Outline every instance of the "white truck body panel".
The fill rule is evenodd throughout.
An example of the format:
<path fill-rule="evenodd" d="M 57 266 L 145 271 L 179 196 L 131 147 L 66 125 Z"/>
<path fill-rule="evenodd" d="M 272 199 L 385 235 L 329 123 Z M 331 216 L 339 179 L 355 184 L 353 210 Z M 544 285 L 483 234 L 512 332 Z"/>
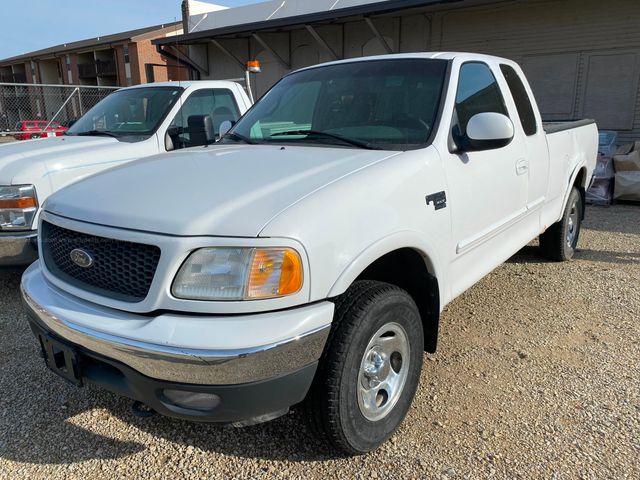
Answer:
<path fill-rule="evenodd" d="M 135 160 L 165 152 L 164 141 L 165 133 L 184 102 L 189 96 L 198 90 L 212 88 L 230 90 L 233 94 L 241 115 L 248 110 L 251 104 L 243 88 L 235 82 L 225 81 L 190 81 L 188 82 L 165 82 L 128 87 L 127 90 L 155 86 L 182 86 L 184 90 L 179 101 L 174 105 L 155 133 L 146 140 L 132 143 L 119 141 L 115 138 L 84 136 L 66 136 L 32 140 L 5 144 L 0 146 L 0 185 L 34 185 L 40 206 L 53 193 L 72 183 L 112 167 Z M 37 217 L 31 228 L 36 229 Z"/>
<path fill-rule="evenodd" d="M 450 116 L 445 112 L 431 146 L 424 149 L 400 152 L 286 146 L 218 145 L 180 151 L 127 165 L 93 177 L 59 193 L 45 205 L 50 213 L 103 226 L 175 236 L 178 243 L 185 237 L 255 237 L 291 239 L 305 248 L 312 279 L 305 301 L 316 301 L 340 294 L 375 259 L 398 248 L 413 248 L 420 252 L 440 285 L 441 308 L 509 257 L 560 218 L 571 184 L 580 168 L 586 168 L 588 180 L 595 165 L 597 146 L 596 126 L 592 124 L 546 135 L 536 108 L 538 131 L 534 137 L 525 137 L 518 122 L 514 122 L 517 134 L 509 145 L 503 149 L 457 154 L 449 153 Z M 99 301 L 107 306 L 141 312 L 159 308 L 174 308 L 178 302 L 186 311 L 220 312 L 277 309 L 301 304 L 299 296 L 253 302 L 211 302 L 177 301 L 163 290 L 156 297 L 135 305 L 104 298 Z M 453 64 L 442 111 L 452 111 L 460 66 L 467 62 L 484 62 L 492 68 L 503 91 L 508 92 L 504 79 L 499 75 L 499 64 L 518 65 L 508 60 L 476 54 L 437 53 L 388 55 L 382 58 L 445 58 Z M 450 207 L 442 210 L 425 209 L 424 194 L 445 190 Z M 510 95 L 505 94 L 510 117 L 519 118 Z M 97 301 L 95 295 L 74 289 L 74 294 Z M 527 174 L 519 174 L 516 167 L 525 159 Z M 113 195 L 115 185 L 128 195 Z M 172 265 L 176 271 L 187 253 Z M 358 59 L 365 62 L 382 57 Z M 52 276 L 51 282 L 64 285 Z"/>
<path fill-rule="evenodd" d="M 127 302 L 55 273 L 58 265 L 47 262 L 44 239 L 39 238 L 43 259 L 26 271 L 22 286 L 34 331 L 53 334 L 143 372 L 160 382 L 150 390 L 157 391 L 169 381 L 215 386 L 253 382 L 271 382 L 275 398 L 294 389 L 293 397 L 276 406 L 286 408 L 304 399 L 321 358 L 333 321 L 334 298 L 344 293 L 375 262 L 391 252 L 407 251 L 430 287 L 412 293 L 416 305 L 424 297 L 438 302 L 422 318 L 435 316 L 437 337 L 437 311 L 562 218 L 571 191 L 588 188 L 596 160 L 598 136 L 594 122 L 547 126 L 547 134 L 520 67 L 506 59 L 465 53 L 424 53 L 353 59 L 327 65 L 396 59 L 411 60 L 438 59 L 438 90 L 433 105 L 438 103 L 434 121 L 427 125 L 416 149 L 393 141 L 384 148 L 357 138 L 341 138 L 330 130 L 312 132 L 306 115 L 298 115 L 303 134 L 286 118 L 275 118 L 269 101 L 277 85 L 233 128 L 223 143 L 156 156 L 111 169 L 64 188 L 46 201 L 41 219 L 72 236 L 81 234 L 158 248 L 161 253 L 144 300 Z M 215 301 L 177 298 L 171 288 L 182 266 L 189 265 L 193 278 L 224 278 L 223 288 L 232 288 L 225 278 L 235 276 L 229 250 L 293 248 L 300 256 L 302 287 L 291 295 L 257 300 Z M 504 97 L 498 106 L 507 113 L 486 110 L 483 101 L 474 116 L 489 115 L 514 124 L 508 135 L 488 139 L 489 147 L 468 135 L 454 138 L 460 103 L 486 90 L 481 86 L 458 101 L 459 73 L 467 63 L 482 64 L 496 80 L 488 85 Z M 526 128 L 502 69 L 511 66 L 522 80 L 535 117 L 535 133 Z M 380 92 L 411 92 L 410 88 L 427 83 L 421 69 L 409 86 L 395 81 L 397 65 L 374 65 L 371 71 L 387 68 Z M 203 248 L 223 249 L 227 256 L 219 263 L 189 264 L 190 255 Z M 331 119 L 354 112 L 357 93 L 349 95 L 337 88 L 338 108 L 327 110 Z M 283 390 L 277 380 L 304 373 L 306 382 L 296 380 Z M 326 70 L 344 72 L 339 80 L 352 80 L 354 66 Z M 143 398 L 163 410 L 166 405 L 150 394 Z M 278 140 L 281 136 L 301 136 L 308 143 Z M 258 278 L 274 264 L 258 263 Z M 282 98 L 295 98 L 284 82 Z M 167 414 L 191 418 L 189 413 L 161 410 Z M 324 73 L 319 71 L 315 77 L 302 76 L 315 84 Z M 330 89 L 338 82 L 331 76 L 326 80 Z M 248 122 L 250 134 L 238 132 Z M 374 117 L 363 108 L 367 122 Z M 323 65 L 302 70 L 309 73 Z M 354 90 L 361 86 L 358 76 Z"/>

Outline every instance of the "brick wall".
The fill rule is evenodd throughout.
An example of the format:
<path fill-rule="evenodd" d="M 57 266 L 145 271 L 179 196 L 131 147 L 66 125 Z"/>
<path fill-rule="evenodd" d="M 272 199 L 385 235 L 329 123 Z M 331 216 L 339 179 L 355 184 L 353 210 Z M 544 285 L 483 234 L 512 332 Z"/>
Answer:
<path fill-rule="evenodd" d="M 147 80 L 146 75 L 145 64 L 150 64 L 163 65 L 154 67 L 154 78 L 156 82 L 172 80 L 188 80 L 188 73 L 187 69 L 179 67 L 175 61 L 166 59 L 157 52 L 156 46 L 151 43 L 151 40 L 143 40 L 136 43 L 135 46 L 137 61 L 137 66 L 134 67 L 132 58 L 132 70 L 136 69 L 140 79 L 145 84 Z"/>

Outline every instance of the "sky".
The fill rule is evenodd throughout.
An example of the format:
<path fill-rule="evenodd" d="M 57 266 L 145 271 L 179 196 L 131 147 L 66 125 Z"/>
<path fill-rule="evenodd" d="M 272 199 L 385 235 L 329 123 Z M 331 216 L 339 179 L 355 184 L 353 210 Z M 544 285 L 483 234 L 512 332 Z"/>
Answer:
<path fill-rule="evenodd" d="M 3 9 L 2 20 L 0 24 L 0 59 L 6 58 L 65 43 L 181 20 L 181 0 L 22 0 L 18 2 L 11 2 L 16 8 Z M 209 2 L 231 7 L 255 3 L 265 0 L 216 0 Z"/>

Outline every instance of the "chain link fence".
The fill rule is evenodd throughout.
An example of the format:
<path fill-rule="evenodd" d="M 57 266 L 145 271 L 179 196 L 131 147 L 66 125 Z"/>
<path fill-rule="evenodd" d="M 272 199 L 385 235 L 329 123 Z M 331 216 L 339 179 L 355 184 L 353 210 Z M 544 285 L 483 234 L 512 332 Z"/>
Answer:
<path fill-rule="evenodd" d="M 24 135 L 25 129 L 22 122 L 30 122 L 27 126 L 29 135 L 37 136 L 60 126 L 65 127 L 80 117 L 101 100 L 120 87 L 80 86 L 52 85 L 17 83 L 0 83 L 0 134 L 7 136 L 19 134 Z"/>

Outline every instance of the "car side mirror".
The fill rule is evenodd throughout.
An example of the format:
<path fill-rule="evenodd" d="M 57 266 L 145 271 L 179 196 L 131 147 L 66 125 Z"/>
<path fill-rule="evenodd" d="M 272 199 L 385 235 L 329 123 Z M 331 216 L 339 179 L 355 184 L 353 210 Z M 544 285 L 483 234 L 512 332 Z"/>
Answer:
<path fill-rule="evenodd" d="M 467 124 L 466 133 L 464 136 L 465 149 L 473 151 L 480 151 L 496 149 L 507 146 L 512 140 L 514 136 L 514 127 L 512 121 L 505 115 L 493 112 L 485 112 L 474 115 Z"/>
<path fill-rule="evenodd" d="M 187 121 L 190 141 L 188 146 L 199 146 L 212 144 L 215 140 L 215 134 L 212 119 L 210 115 L 193 115 L 188 117 Z"/>
<path fill-rule="evenodd" d="M 174 126 L 170 126 L 167 130 L 165 136 L 165 147 L 166 151 L 171 151 L 175 150 L 179 139 L 178 137 L 182 132 L 180 127 Z"/>
<path fill-rule="evenodd" d="M 233 122 L 229 120 L 225 120 L 220 124 L 219 131 L 219 138 L 221 138 L 229 132 L 233 126 Z"/>

